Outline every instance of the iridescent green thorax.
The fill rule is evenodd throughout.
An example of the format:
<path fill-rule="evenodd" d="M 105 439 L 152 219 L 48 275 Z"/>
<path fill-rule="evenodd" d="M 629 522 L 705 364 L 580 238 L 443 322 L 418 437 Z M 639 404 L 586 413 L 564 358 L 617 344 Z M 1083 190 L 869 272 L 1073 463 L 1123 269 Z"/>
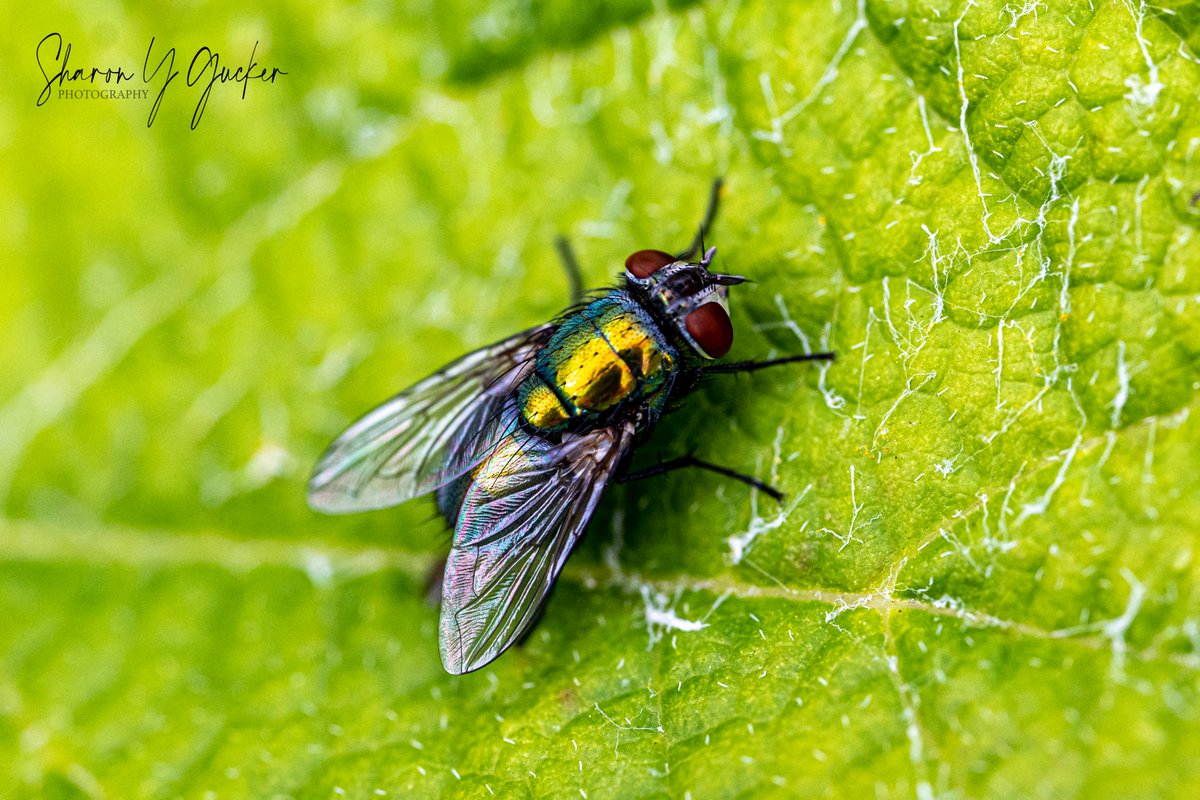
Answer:
<path fill-rule="evenodd" d="M 538 430 L 562 430 L 574 419 L 595 418 L 627 402 L 634 402 L 653 397 L 667 387 L 677 368 L 678 353 L 659 329 L 653 317 L 624 290 L 614 290 L 566 318 L 538 356 L 534 370 L 521 385 L 518 400 L 522 420 Z"/>

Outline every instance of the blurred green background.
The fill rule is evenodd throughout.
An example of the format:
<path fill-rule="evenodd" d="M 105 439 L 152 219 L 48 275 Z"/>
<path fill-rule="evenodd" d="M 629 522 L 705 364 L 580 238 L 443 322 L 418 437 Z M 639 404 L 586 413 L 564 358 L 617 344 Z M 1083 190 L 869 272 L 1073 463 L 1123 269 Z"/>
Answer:
<path fill-rule="evenodd" d="M 571 3 L 515 2 L 210 5 L 56 4 L 7 9 L 0 97 L 0 796 L 22 797 L 1090 797 L 1193 797 L 1200 794 L 1200 570 L 1194 558 L 1200 491 L 1196 396 L 1200 380 L 1200 145 L 1200 6 L 1073 2 Z M 834 348 L 839 362 L 709 384 L 669 417 L 640 457 L 695 453 L 773 481 L 789 494 L 783 506 L 707 475 L 677 474 L 611 491 L 529 644 L 476 675 L 449 678 L 437 663 L 436 612 L 421 601 L 426 572 L 449 537 L 426 501 L 350 518 L 317 517 L 304 506 L 304 480 L 321 449 L 355 416 L 458 355 L 553 316 L 567 300 L 552 238 L 569 235 L 592 286 L 611 282 L 632 249 L 679 247 L 691 237 L 714 175 L 729 187 L 714 237 L 723 269 L 756 279 L 734 291 L 735 359 Z M 71 66 L 141 70 L 147 47 L 176 48 L 179 72 L 150 128 L 150 100 L 35 100 L 42 87 L 34 47 L 53 30 L 72 44 Z M 201 88 L 184 84 L 191 56 L 208 46 L 234 69 L 257 43 L 257 62 L 287 71 L 272 84 L 216 85 L 197 128 L 189 128 Z"/>

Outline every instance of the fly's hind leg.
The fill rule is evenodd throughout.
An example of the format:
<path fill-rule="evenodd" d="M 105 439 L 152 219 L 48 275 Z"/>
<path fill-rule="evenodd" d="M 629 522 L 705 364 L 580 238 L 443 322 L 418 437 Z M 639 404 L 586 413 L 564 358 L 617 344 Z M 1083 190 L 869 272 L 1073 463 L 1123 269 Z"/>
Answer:
<path fill-rule="evenodd" d="M 700 459 L 688 454 L 647 468 L 623 474 L 616 478 L 617 483 L 625 483 L 661 475 L 679 469 L 690 467 L 702 469 L 734 479 L 763 492 L 778 502 L 782 502 L 784 495 L 777 489 L 751 476 Z"/>

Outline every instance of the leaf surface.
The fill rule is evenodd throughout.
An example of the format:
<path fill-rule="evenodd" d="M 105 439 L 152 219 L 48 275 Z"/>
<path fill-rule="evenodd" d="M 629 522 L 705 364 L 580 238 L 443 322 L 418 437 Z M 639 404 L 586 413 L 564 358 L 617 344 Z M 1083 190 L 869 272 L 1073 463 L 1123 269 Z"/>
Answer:
<path fill-rule="evenodd" d="M 198 91 L 173 83 L 151 128 L 143 103 L 57 100 L 36 108 L 33 78 L 6 82 L 0 132 L 0 433 L 0 795 L 14 797 L 1042 797 L 1200 796 L 1200 533 L 1200 207 L 1200 17 L 1194 3 L 982 2 L 506 3 L 397 7 L 135 12 L 100 18 L 57 4 L 18 16 L 5 74 L 30 76 L 33 44 L 60 25 L 76 64 L 139 64 L 151 35 L 186 58 L 210 45 L 232 66 L 248 53 L 289 73 L 275 84 L 215 85 L 201 124 L 188 130 Z M 552 237 L 570 235 L 591 285 L 608 283 L 632 249 L 682 247 L 694 232 L 713 175 L 729 181 L 716 233 L 719 269 L 755 278 L 732 293 L 737 359 L 831 348 L 839 361 L 712 380 L 665 420 L 638 463 L 688 452 L 767 479 L 788 494 L 782 505 L 706 473 L 682 472 L 612 490 L 529 642 L 478 674 L 451 678 L 438 665 L 436 612 L 423 602 L 425 576 L 447 539 L 425 502 L 351 518 L 316 517 L 303 504 L 304 479 L 323 447 L 353 417 L 461 354 L 552 317 L 566 301 Z"/>

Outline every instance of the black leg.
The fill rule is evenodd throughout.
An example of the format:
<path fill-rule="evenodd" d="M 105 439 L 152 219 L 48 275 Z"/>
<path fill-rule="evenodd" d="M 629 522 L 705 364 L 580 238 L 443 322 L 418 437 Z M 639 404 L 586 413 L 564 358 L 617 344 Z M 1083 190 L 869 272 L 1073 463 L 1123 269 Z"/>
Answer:
<path fill-rule="evenodd" d="M 704 243 L 704 238 L 714 222 L 717 212 L 723 185 L 723 179 L 717 178 L 713 181 L 705 214 L 698 231 L 689 248 L 676 256 L 681 260 L 690 261 L 702 250 Z"/>
<path fill-rule="evenodd" d="M 762 361 L 748 361 L 725 364 L 716 364 L 698 368 L 702 374 L 712 374 L 750 372 L 770 367 L 793 363 L 813 361 L 832 361 L 836 359 L 836 354 L 831 352 L 795 355 Z"/>
<path fill-rule="evenodd" d="M 570 243 L 565 236 L 559 235 L 554 242 L 567 276 L 570 295 L 572 304 L 578 304 L 582 302 L 584 296 L 581 270 Z"/>
<path fill-rule="evenodd" d="M 691 260 L 700 252 L 704 244 L 704 239 L 714 222 L 718 208 L 723 185 L 722 178 L 715 178 L 712 184 L 706 210 L 697 233 L 689 247 L 677 256 L 680 260 Z M 567 276 L 572 305 L 580 303 L 584 298 L 581 269 L 569 241 L 565 236 L 559 235 L 554 242 Z"/>
<path fill-rule="evenodd" d="M 617 477 L 617 482 L 624 483 L 661 475 L 674 470 L 689 467 L 694 467 L 707 470 L 742 482 L 767 494 L 778 502 L 782 502 L 783 493 L 767 484 L 754 478 L 724 467 L 701 460 L 689 454 L 657 465 L 633 472 L 629 472 Z"/>

